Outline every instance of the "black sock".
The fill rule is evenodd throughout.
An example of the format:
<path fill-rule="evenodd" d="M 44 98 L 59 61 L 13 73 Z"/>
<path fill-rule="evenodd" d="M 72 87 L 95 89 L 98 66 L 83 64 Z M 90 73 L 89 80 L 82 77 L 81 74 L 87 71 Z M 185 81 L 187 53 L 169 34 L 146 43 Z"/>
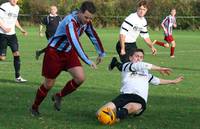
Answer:
<path fill-rule="evenodd" d="M 116 66 L 119 71 L 122 71 L 122 63 L 118 62 L 117 62 Z"/>
<path fill-rule="evenodd" d="M 15 72 L 15 76 L 17 79 L 20 75 L 20 56 L 14 56 L 14 66 Z"/>
<path fill-rule="evenodd" d="M 118 109 L 116 113 L 117 117 L 117 118 L 122 119 L 126 118 L 128 115 L 128 110 L 125 108 L 122 108 Z"/>
<path fill-rule="evenodd" d="M 44 48 L 40 50 L 39 53 L 40 54 L 44 53 L 46 49 L 47 48 Z"/>

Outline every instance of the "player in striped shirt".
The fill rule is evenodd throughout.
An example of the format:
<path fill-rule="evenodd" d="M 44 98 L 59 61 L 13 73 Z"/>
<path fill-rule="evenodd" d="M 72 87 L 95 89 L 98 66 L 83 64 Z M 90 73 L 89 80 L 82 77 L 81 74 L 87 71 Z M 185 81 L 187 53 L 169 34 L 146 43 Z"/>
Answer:
<path fill-rule="evenodd" d="M 151 50 L 153 55 L 155 55 L 157 50 L 154 47 L 149 35 L 147 27 L 147 22 L 144 16 L 145 16 L 148 10 L 148 3 L 146 0 L 142 0 L 138 3 L 137 12 L 133 13 L 132 13 L 127 17 L 125 19 L 121 26 L 120 31 L 119 39 L 116 45 L 116 50 L 120 58 L 120 61 L 123 63 L 127 63 L 125 62 L 129 61 L 129 56 L 128 56 L 133 50 L 137 48 L 137 46 L 136 41 L 139 36 L 140 35 L 144 40 Z M 114 56 L 109 66 L 109 70 L 111 70 L 113 69 L 115 65 L 113 65 L 114 62 L 118 62 L 116 65 L 119 70 L 121 71 L 121 67 L 122 65 L 117 60 Z"/>
<path fill-rule="evenodd" d="M 97 117 L 102 108 L 103 109 L 108 108 L 114 111 L 117 119 L 123 119 L 129 115 L 127 114 L 132 114 L 138 116 L 142 114 L 145 111 L 148 97 L 149 83 L 156 85 L 165 84 L 175 84 L 180 82 L 183 80 L 183 76 L 177 77 L 176 79 L 172 80 L 168 80 L 159 78 L 149 73 L 149 70 L 157 71 L 163 74 L 167 74 L 168 76 L 171 72 L 171 69 L 154 65 L 149 63 L 143 62 L 144 54 L 143 50 L 141 49 L 137 49 L 131 53 L 130 54 L 129 59 L 130 61 L 124 64 L 123 63 L 122 71 L 121 76 L 122 74 L 122 82 L 120 91 L 120 95 L 118 96 L 110 102 L 109 102 L 102 107 L 97 111 Z"/>
<path fill-rule="evenodd" d="M 98 67 L 95 65 L 100 63 L 105 54 L 102 44 L 95 30 L 92 25 L 92 21 L 93 15 L 96 11 L 94 4 L 90 1 L 86 1 L 81 4 L 80 10 L 74 11 L 63 19 L 57 28 L 56 32 L 53 37 L 49 38 L 49 44 L 45 52 L 45 55 L 43 61 L 42 75 L 44 76 L 44 83 L 38 88 L 35 100 L 30 110 L 33 116 L 39 116 L 39 106 L 43 100 L 47 95 L 49 90 L 53 87 L 57 77 L 61 71 L 65 71 L 69 72 L 72 77 L 72 79 L 68 81 L 62 90 L 51 97 L 54 102 L 54 106 L 56 110 L 60 111 L 61 102 L 62 98 L 76 90 L 84 81 L 85 79 L 84 71 L 79 58 L 81 58 L 83 62 L 90 66 L 91 68 L 95 69 Z M 84 31 L 95 47 L 98 54 L 97 60 L 96 64 L 88 58 L 84 51 L 80 42 L 79 38 L 83 33 Z"/>
<path fill-rule="evenodd" d="M 152 43 L 154 44 L 158 44 L 156 45 L 162 46 L 168 48 L 169 48 L 171 44 L 170 55 L 170 57 L 173 58 L 175 57 L 174 53 L 176 45 L 175 41 L 172 35 L 173 26 L 174 27 L 176 28 L 177 27 L 176 20 L 176 16 L 175 18 L 176 13 L 176 9 L 174 7 L 172 10 L 171 8 L 171 12 L 170 15 L 165 18 L 162 22 L 161 25 L 164 31 L 164 37 L 165 35 L 164 40 L 168 43 L 161 42 L 156 40 Z"/>

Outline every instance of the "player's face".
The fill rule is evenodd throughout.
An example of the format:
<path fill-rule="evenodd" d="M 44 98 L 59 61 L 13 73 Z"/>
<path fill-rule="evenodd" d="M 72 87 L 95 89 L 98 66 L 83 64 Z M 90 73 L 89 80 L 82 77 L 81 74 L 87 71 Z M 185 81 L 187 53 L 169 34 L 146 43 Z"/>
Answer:
<path fill-rule="evenodd" d="M 11 4 L 11 5 L 15 6 L 17 4 L 18 0 L 9 0 Z"/>
<path fill-rule="evenodd" d="M 174 16 L 176 15 L 176 10 L 174 9 L 172 10 L 171 11 L 171 15 Z"/>
<path fill-rule="evenodd" d="M 144 17 L 148 10 L 146 7 L 142 6 L 137 9 L 137 13 L 139 17 Z"/>
<path fill-rule="evenodd" d="M 130 61 L 135 63 L 143 61 L 144 57 L 143 53 L 141 52 L 136 52 L 133 54 L 134 55 L 130 57 Z"/>
<path fill-rule="evenodd" d="M 93 17 L 93 14 L 86 10 L 84 13 L 80 12 L 79 15 L 79 20 L 80 20 L 82 24 L 86 24 L 92 21 Z"/>
<path fill-rule="evenodd" d="M 50 12 L 52 15 L 56 15 L 57 13 L 57 7 L 53 6 L 51 6 L 51 8 Z"/>

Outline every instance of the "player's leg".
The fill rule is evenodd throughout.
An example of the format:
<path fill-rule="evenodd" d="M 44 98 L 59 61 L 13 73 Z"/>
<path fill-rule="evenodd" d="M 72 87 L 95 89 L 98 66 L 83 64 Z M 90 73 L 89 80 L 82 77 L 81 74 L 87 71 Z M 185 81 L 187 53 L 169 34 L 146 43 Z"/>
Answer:
<path fill-rule="evenodd" d="M 169 44 L 167 43 L 155 40 L 153 42 L 153 46 L 154 44 L 164 47 L 169 48 Z"/>
<path fill-rule="evenodd" d="M 55 49 L 47 48 L 47 52 L 45 53 L 43 61 L 42 74 L 45 77 L 44 81 L 40 86 L 37 91 L 35 99 L 33 104 L 30 110 L 33 116 L 38 116 L 39 114 L 39 110 L 38 112 L 39 106 L 47 95 L 49 90 L 52 88 L 55 82 L 56 78 L 60 73 L 62 70 L 62 68 L 60 66 L 60 60 L 59 56 L 56 51 Z"/>
<path fill-rule="evenodd" d="M 84 71 L 79 59 L 79 58 L 75 50 L 73 49 L 71 49 L 70 52 L 63 54 L 62 58 L 61 56 L 63 62 L 62 66 L 64 70 L 68 71 L 72 77 L 72 79 L 68 81 L 61 91 L 55 94 L 52 98 L 53 102 L 54 100 L 54 105 L 55 109 L 59 111 L 61 106 L 61 98 L 62 98 L 67 95 L 73 92 L 84 82 L 85 78 Z"/>
<path fill-rule="evenodd" d="M 20 58 L 19 47 L 18 40 L 16 34 L 12 35 L 9 35 L 8 40 L 9 44 L 8 45 L 10 46 L 13 56 L 13 63 L 15 71 L 15 81 L 18 82 L 25 82 L 28 80 L 23 79 L 20 74 L 21 63 Z"/>
<path fill-rule="evenodd" d="M 7 43 L 7 41 L 5 35 L 1 34 L 0 35 L 0 61 L 2 61 L 6 59 Z"/>
<path fill-rule="evenodd" d="M 176 44 L 174 40 L 171 42 L 170 57 L 173 58 L 175 57 L 175 53 L 174 55 Z"/>
<path fill-rule="evenodd" d="M 40 56 L 40 55 L 44 53 L 46 49 L 46 47 L 40 50 L 36 50 L 35 55 L 36 60 L 38 60 Z"/>

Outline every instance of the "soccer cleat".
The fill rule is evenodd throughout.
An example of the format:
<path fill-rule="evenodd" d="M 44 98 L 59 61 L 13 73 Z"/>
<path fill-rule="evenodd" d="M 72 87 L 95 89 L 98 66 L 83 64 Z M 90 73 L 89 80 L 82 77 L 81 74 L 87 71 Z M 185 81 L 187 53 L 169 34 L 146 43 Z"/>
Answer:
<path fill-rule="evenodd" d="M 113 70 L 114 67 L 116 67 L 117 63 L 118 62 L 116 57 L 113 57 L 108 67 L 108 71 L 109 69 L 110 71 Z"/>
<path fill-rule="evenodd" d="M 54 95 L 52 96 L 52 100 L 54 103 L 54 108 L 58 111 L 62 110 L 61 109 L 61 102 L 62 98 L 56 95 Z"/>
<path fill-rule="evenodd" d="M 38 50 L 36 50 L 35 55 L 36 60 L 38 60 L 40 55 L 40 51 Z"/>
<path fill-rule="evenodd" d="M 36 117 L 40 116 L 40 114 L 38 110 L 37 109 L 33 109 L 31 106 L 30 111 L 32 116 Z"/>
<path fill-rule="evenodd" d="M 28 81 L 24 79 L 20 76 L 17 78 L 15 78 L 15 81 L 19 83 L 27 82 Z"/>
<path fill-rule="evenodd" d="M 169 57 L 174 58 L 176 57 L 173 55 Z"/>

